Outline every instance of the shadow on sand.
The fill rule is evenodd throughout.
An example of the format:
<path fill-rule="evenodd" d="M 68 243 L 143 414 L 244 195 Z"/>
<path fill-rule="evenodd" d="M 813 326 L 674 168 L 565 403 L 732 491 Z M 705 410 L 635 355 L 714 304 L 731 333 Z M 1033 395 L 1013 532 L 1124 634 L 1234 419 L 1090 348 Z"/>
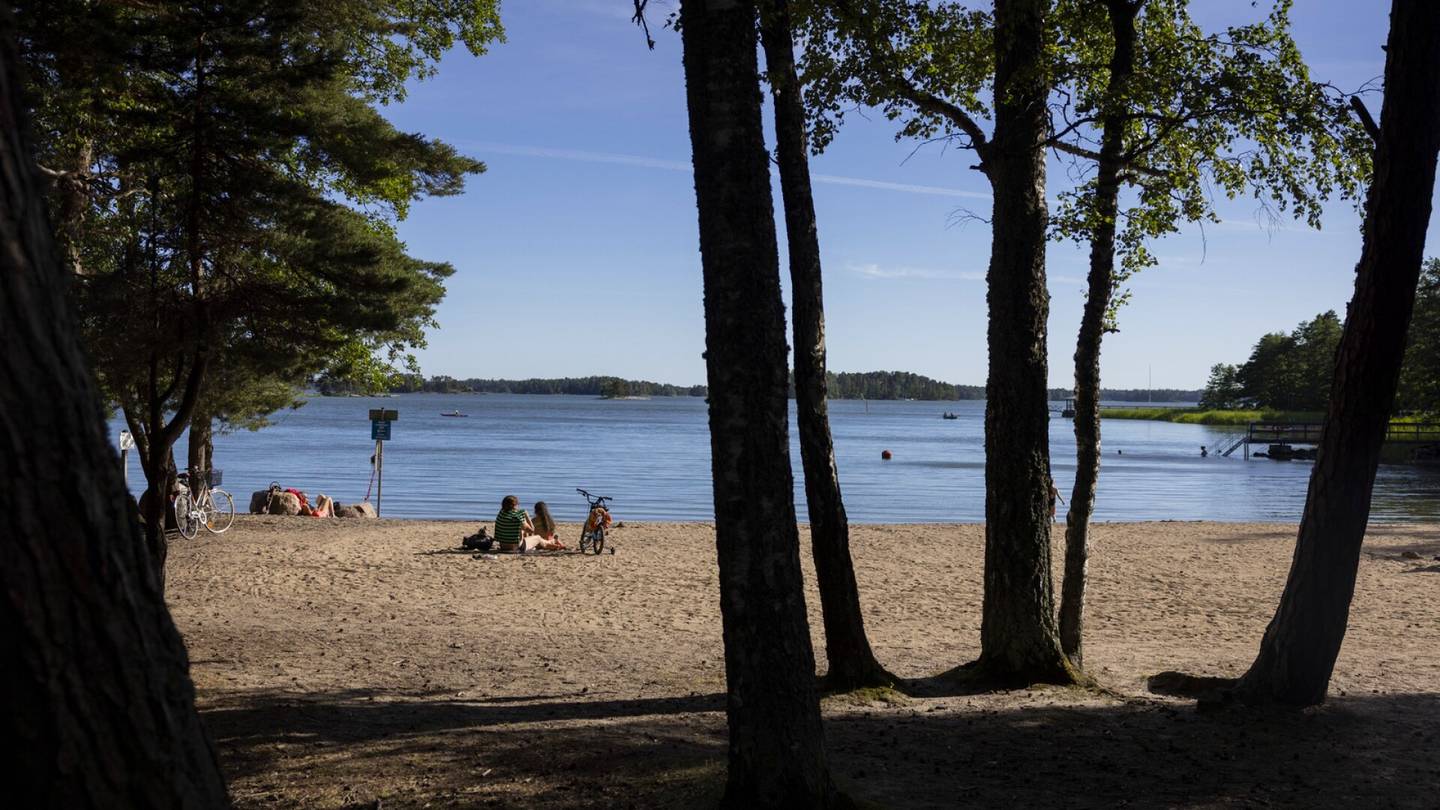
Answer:
<path fill-rule="evenodd" d="M 892 807 L 1015 806 L 1315 806 L 1434 807 L 1440 776 L 1440 694 L 1339 697 L 1321 709 L 1289 714 L 1197 713 L 1191 704 L 1143 699 L 1075 701 L 1067 690 L 1031 690 L 1014 694 L 1032 706 L 993 709 L 984 699 L 911 700 L 900 706 L 851 707 L 827 712 L 826 737 L 836 778 L 852 795 Z M 628 700 L 547 695 L 462 699 L 453 695 L 355 691 L 328 694 L 232 693 L 211 702 L 204 712 L 239 806 L 313 804 L 370 807 L 383 798 L 383 806 L 680 807 L 714 804 L 723 781 L 725 747 L 724 696 L 715 694 Z"/>

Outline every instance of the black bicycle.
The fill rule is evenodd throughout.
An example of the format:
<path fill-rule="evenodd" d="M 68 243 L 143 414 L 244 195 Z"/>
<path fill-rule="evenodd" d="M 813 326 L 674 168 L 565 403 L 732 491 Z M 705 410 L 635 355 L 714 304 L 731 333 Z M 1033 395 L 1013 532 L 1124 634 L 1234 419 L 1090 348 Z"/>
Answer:
<path fill-rule="evenodd" d="M 613 499 L 607 496 L 594 495 L 577 487 L 576 491 L 585 497 L 590 506 L 582 531 L 579 543 L 579 550 L 582 554 L 588 550 L 597 556 L 605 549 L 606 534 L 613 520 L 605 503 Z M 609 552 L 614 555 L 615 551 L 612 545 Z"/>

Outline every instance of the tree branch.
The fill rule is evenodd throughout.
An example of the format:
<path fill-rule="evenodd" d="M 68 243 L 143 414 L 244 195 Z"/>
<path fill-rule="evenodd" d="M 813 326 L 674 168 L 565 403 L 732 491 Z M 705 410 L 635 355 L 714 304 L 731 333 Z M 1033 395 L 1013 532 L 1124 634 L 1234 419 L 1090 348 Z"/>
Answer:
<path fill-rule="evenodd" d="M 648 4 L 649 0 L 633 0 L 634 8 L 634 14 L 631 21 L 642 29 L 647 43 L 648 49 L 654 51 L 656 43 L 651 35 L 645 15 L 645 11 Z"/>
<path fill-rule="evenodd" d="M 1362 125 L 1374 143 L 1378 145 L 1380 137 L 1380 129 L 1363 101 L 1357 96 L 1352 95 L 1349 100 L 1351 106 L 1354 110 Z"/>
<path fill-rule="evenodd" d="M 971 116 L 958 106 L 916 86 L 904 73 L 888 40 L 881 46 L 863 25 L 863 15 L 859 14 L 849 0 L 835 0 L 833 6 L 862 44 L 871 62 L 881 68 L 885 75 L 882 79 L 898 95 L 923 111 L 951 121 L 970 138 L 971 146 L 981 158 L 982 169 L 990 151 L 990 143 L 983 130 Z"/>

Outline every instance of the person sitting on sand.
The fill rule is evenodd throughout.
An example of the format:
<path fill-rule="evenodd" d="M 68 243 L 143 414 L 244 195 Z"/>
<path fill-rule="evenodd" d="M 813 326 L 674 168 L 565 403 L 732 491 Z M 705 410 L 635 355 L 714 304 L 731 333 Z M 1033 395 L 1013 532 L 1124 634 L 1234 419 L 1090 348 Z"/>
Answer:
<path fill-rule="evenodd" d="M 501 510 L 494 520 L 495 538 L 501 552 L 514 553 L 522 550 L 525 536 L 535 534 L 534 527 L 528 514 L 518 506 L 519 502 L 515 495 L 507 495 L 502 499 Z"/>
<path fill-rule="evenodd" d="M 556 536 L 557 529 L 556 524 L 545 502 L 535 502 L 533 523 L 536 537 L 536 544 L 532 547 L 542 550 L 563 550 L 567 548 Z M 527 550 L 531 549 L 530 540 L 526 539 Z"/>

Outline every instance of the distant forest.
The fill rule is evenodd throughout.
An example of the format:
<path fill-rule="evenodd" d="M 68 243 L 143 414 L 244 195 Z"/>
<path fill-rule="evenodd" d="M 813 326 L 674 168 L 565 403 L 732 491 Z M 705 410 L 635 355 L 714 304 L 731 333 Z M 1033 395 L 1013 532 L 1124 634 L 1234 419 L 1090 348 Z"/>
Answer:
<path fill-rule="evenodd" d="M 536 378 L 521 380 L 458 378 L 442 375 L 425 378 L 418 374 L 403 375 L 388 390 L 392 393 L 476 393 L 555 394 L 613 397 L 707 396 L 708 390 L 705 385 L 683 386 L 640 380 L 628 380 L 611 376 L 593 376 L 573 378 Z M 906 399 L 938 401 L 981 400 L 985 398 L 985 386 L 952 384 L 909 372 L 876 371 L 872 372 L 827 374 L 829 395 L 833 399 L 897 400 Z M 1197 390 L 1162 389 L 1101 389 L 1101 400 L 1132 402 L 1197 402 L 1202 392 Z M 323 395 L 343 395 L 362 392 L 343 381 L 321 379 L 315 387 Z M 1049 391 L 1051 400 L 1062 400 L 1071 396 L 1070 389 L 1056 388 Z"/>

